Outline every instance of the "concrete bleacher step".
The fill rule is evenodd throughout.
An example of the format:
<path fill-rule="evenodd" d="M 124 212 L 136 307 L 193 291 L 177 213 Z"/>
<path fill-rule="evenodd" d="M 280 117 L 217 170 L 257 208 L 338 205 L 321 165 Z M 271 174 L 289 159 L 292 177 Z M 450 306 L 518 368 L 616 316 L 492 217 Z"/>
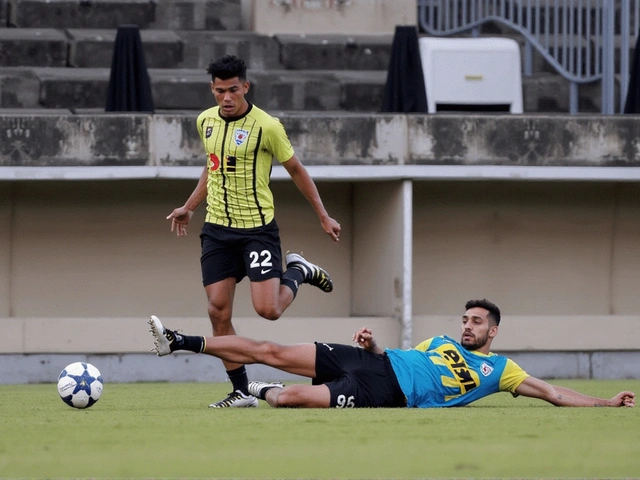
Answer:
<path fill-rule="evenodd" d="M 0 107 L 5 108 L 36 108 L 41 107 L 40 100 L 40 81 L 32 69 L 23 67 L 2 67 L 0 70 Z"/>
<path fill-rule="evenodd" d="M 392 34 L 367 35 L 321 35 L 317 34 L 309 35 L 280 34 L 275 36 L 280 46 L 281 62 L 284 68 L 298 70 L 310 69 L 351 70 L 386 70 L 389 65 L 393 36 Z"/>
<path fill-rule="evenodd" d="M 0 0 L 7 3 L 7 24 L 14 27 L 27 28 L 97 28 L 104 29 L 115 28 L 123 24 L 135 24 L 141 28 L 170 29 L 235 30 L 240 28 L 241 22 L 240 0 Z"/>
<path fill-rule="evenodd" d="M 223 55 L 228 54 L 236 55 L 243 58 L 249 69 L 262 70 L 277 69 L 281 68 L 280 61 L 280 51 L 278 43 L 274 37 L 253 32 L 241 31 L 227 31 L 223 32 L 209 31 L 181 31 L 176 32 L 184 44 L 184 55 L 183 62 L 179 65 L 183 68 L 197 68 L 206 69 L 210 62 Z"/>
<path fill-rule="evenodd" d="M 7 66 L 35 66 L 62 67 L 67 65 L 67 38 L 63 31 L 52 29 L 6 29 L 0 29 L 0 65 Z"/>
<path fill-rule="evenodd" d="M 2 28 L 7 27 L 8 23 L 8 0 L 0 0 L 0 28 Z"/>
<path fill-rule="evenodd" d="M 69 56 L 68 65 L 74 67 L 111 67 L 114 47 L 117 30 L 89 29 L 70 29 L 66 31 L 69 36 Z M 183 60 L 183 53 L 184 45 L 181 39 L 175 32 L 167 30 L 141 30 L 140 35 L 144 50 L 145 63 L 148 68 L 173 68 L 181 64 Z"/>
<path fill-rule="evenodd" d="M 84 69 L 62 68 L 34 68 L 34 73 L 40 82 L 40 105 L 47 108 L 68 108 L 96 106 L 105 106 L 110 74 L 110 68 L 88 68 Z"/>
<path fill-rule="evenodd" d="M 379 71 L 303 71 L 277 70 L 268 72 L 251 70 L 247 73 L 251 83 L 248 99 L 266 110 L 313 111 L 380 112 L 387 72 Z M 53 67 L 47 68 L 5 67 L 0 69 L 0 108 L 24 108 L 103 109 L 106 103 L 110 72 L 110 68 L 75 68 Z M 215 104 L 209 86 L 209 76 L 201 69 L 149 69 L 155 107 L 159 110 L 202 110 Z M 569 83 L 559 75 L 540 73 L 529 77 L 523 77 L 524 110 L 528 113 L 539 112 L 567 112 L 569 103 Z M 600 87 L 596 84 L 580 85 L 579 94 L 580 112 L 585 113 L 600 113 Z"/>
<path fill-rule="evenodd" d="M 236 31 L 232 32 L 181 31 L 146 29 L 139 31 L 144 49 L 147 68 L 200 68 L 204 70 L 212 60 L 226 54 L 235 54 L 244 59 L 249 68 L 263 70 L 276 68 L 281 68 L 279 61 L 280 56 L 279 45 L 273 37 L 249 32 Z M 83 67 L 110 67 L 112 58 L 117 29 L 82 29 L 6 28 L 0 30 L 0 65 L 9 66 L 33 66 L 56 67 L 60 66 Z"/>
<path fill-rule="evenodd" d="M 9 26 L 24 28 L 115 28 L 122 24 L 134 24 L 146 29 L 155 17 L 156 3 L 148 0 L 89 0 L 85 1 L 77 0 L 9 0 Z"/>
<path fill-rule="evenodd" d="M 305 110 L 328 111 L 338 110 L 353 111 L 379 111 L 381 106 L 382 94 L 386 80 L 386 72 L 380 71 L 365 71 L 349 72 L 341 70 L 310 70 L 293 72 L 289 70 L 272 71 L 265 72 L 251 72 L 252 92 L 250 91 L 252 101 L 265 108 L 283 110 Z M 357 89 L 361 94 L 353 94 Z"/>
<path fill-rule="evenodd" d="M 294 74 L 290 71 L 282 70 L 267 72 L 250 70 L 248 74 L 251 84 L 248 98 L 262 108 L 269 110 L 312 110 L 379 111 L 387 73 L 380 71 L 305 71 Z M 0 108 L 35 108 L 39 107 L 75 109 L 84 108 L 103 108 L 106 102 L 110 73 L 110 68 L 70 68 L 60 67 L 38 68 L 7 68 L 0 68 Z M 202 110 L 215 103 L 209 85 L 210 77 L 201 69 L 151 69 L 149 73 L 154 101 L 156 109 L 179 110 Z"/>
<path fill-rule="evenodd" d="M 141 39 L 144 49 L 147 68 L 199 68 L 204 71 L 212 60 L 226 54 L 235 54 L 244 59 L 249 68 L 260 69 L 279 68 L 279 52 L 277 43 L 272 37 L 248 32 L 224 32 L 153 30 L 140 30 Z M 79 29 L 68 29 L 70 47 L 68 65 L 78 67 L 110 67 L 117 30 Z"/>

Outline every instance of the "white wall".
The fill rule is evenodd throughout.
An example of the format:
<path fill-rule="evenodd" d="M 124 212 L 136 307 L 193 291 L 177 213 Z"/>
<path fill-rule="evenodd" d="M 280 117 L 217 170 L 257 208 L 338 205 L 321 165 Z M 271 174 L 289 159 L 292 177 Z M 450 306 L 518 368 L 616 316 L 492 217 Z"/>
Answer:
<path fill-rule="evenodd" d="M 415 181 L 413 187 L 413 343 L 452 327 L 455 337 L 466 299 L 486 297 L 496 302 L 503 311 L 505 333 L 495 344 L 502 349 L 630 349 L 637 338 L 640 321 L 637 311 L 640 263 L 640 185 L 632 183 L 485 181 Z M 151 179 L 124 181 L 50 181 L 0 182 L 0 325 L 0 353 L 148 351 L 144 320 L 152 313 L 172 320 L 194 333 L 209 334 L 205 297 L 200 278 L 198 235 L 204 211 L 197 212 L 187 238 L 171 236 L 165 216 L 189 195 L 196 181 Z M 283 250 L 298 250 L 330 271 L 336 287 L 330 295 L 303 285 L 295 302 L 278 323 L 259 319 L 253 310 L 246 280 L 239 284 L 234 309 L 235 324 L 242 334 L 284 342 L 329 339 L 348 342 L 351 332 L 363 325 L 375 324 L 384 345 L 398 346 L 400 333 L 402 257 L 402 183 L 396 180 L 364 182 L 322 181 L 317 183 L 328 211 L 343 225 L 340 244 L 334 244 L 322 231 L 313 211 L 290 181 L 273 182 Z M 133 333 L 120 337 L 129 324 Z"/>
<path fill-rule="evenodd" d="M 242 29 L 265 34 L 293 33 L 308 34 L 366 34 L 393 33 L 396 25 L 417 25 L 417 8 L 415 0 L 304 0 L 267 1 L 263 0 L 242 0 Z"/>

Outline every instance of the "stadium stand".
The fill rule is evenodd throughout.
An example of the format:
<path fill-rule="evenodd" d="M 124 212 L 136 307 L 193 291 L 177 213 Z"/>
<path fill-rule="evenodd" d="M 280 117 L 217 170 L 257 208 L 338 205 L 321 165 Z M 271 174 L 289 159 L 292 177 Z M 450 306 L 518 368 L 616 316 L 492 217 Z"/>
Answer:
<path fill-rule="evenodd" d="M 104 92 L 117 26 L 123 24 L 139 25 L 158 109 L 199 109 L 210 102 L 204 70 L 211 59 L 226 53 L 237 54 L 247 60 L 253 85 L 252 98 L 268 109 L 310 110 L 380 111 L 392 43 L 392 34 L 264 34 L 241 30 L 241 0 L 170 0 L 159 2 L 148 0 L 0 0 L 0 22 L 5 28 L 0 29 L 0 108 L 103 108 Z M 524 112 L 567 112 L 568 83 L 541 61 L 535 61 L 533 76 L 523 77 Z M 600 102 L 598 85 L 583 85 L 580 90 L 581 112 L 598 112 Z M 523 48 L 522 39 L 502 28 L 488 23 L 481 28 L 481 35 L 515 37 Z M 60 100 L 52 100 L 54 92 L 70 95 Z M 175 101 L 183 96 L 184 102 Z"/>
<path fill-rule="evenodd" d="M 212 102 L 204 69 L 212 59 L 227 53 L 239 55 L 246 60 L 250 70 L 253 100 L 270 109 L 298 110 L 302 109 L 329 110 L 378 111 L 385 79 L 392 37 L 388 35 L 367 35 L 356 39 L 347 35 L 293 35 L 271 36 L 239 30 L 240 1 L 201 0 L 154 2 L 143 0 L 121 1 L 90 1 L 3 0 L 3 24 L 10 28 L 0 29 L 0 80 L 2 84 L 1 108 L 32 108 L 99 109 L 103 107 L 117 26 L 121 24 L 135 24 L 140 27 L 156 105 L 159 110 L 183 110 L 200 109 Z"/>

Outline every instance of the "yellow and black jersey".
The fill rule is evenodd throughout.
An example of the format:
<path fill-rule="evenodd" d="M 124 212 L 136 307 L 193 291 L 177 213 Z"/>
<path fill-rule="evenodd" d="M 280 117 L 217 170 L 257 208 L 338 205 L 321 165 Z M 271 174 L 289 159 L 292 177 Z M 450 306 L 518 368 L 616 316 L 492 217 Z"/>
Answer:
<path fill-rule="evenodd" d="M 273 196 L 269 186 L 273 157 L 282 163 L 292 158 L 294 151 L 283 126 L 279 120 L 250 103 L 247 112 L 239 117 L 231 118 L 221 118 L 218 106 L 206 110 L 198 116 L 197 126 L 207 157 L 208 174 L 207 189 L 207 207 L 206 222 L 229 227 L 245 229 L 267 225 L 274 217 L 274 205 Z"/>

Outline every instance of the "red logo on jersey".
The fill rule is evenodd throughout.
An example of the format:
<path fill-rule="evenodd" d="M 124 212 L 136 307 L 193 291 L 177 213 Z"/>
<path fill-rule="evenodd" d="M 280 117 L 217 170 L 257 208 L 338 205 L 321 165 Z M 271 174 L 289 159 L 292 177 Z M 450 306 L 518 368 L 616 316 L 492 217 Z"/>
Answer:
<path fill-rule="evenodd" d="M 481 373 L 485 376 L 487 376 L 491 374 L 493 370 L 493 367 L 484 362 L 483 362 L 481 366 Z"/>
<path fill-rule="evenodd" d="M 220 161 L 216 154 L 213 153 L 209 155 L 209 167 L 210 171 L 216 171 L 220 166 Z"/>

